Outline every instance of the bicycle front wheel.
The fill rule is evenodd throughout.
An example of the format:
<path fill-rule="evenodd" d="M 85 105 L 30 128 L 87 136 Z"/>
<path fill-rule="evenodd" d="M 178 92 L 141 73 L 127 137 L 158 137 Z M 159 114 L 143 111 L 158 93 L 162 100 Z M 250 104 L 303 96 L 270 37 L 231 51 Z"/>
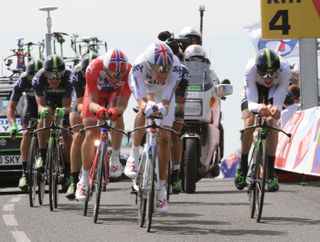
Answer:
<path fill-rule="evenodd" d="M 46 160 L 48 162 L 49 172 L 48 179 L 49 177 L 49 200 L 50 210 L 53 211 L 55 207 L 56 208 L 57 208 L 58 198 L 58 172 L 59 168 L 58 161 L 58 152 L 56 143 L 54 138 L 50 137 L 48 145 L 48 148 Z"/>
<path fill-rule="evenodd" d="M 28 170 L 28 187 L 29 201 L 30 207 L 33 207 L 34 205 L 35 200 L 36 196 L 37 178 L 37 172 L 35 169 L 35 163 L 37 151 L 37 138 L 33 136 L 32 138 L 28 156 L 27 164 Z"/>
<path fill-rule="evenodd" d="M 263 206 L 264 202 L 265 188 L 266 181 L 267 167 L 266 145 L 266 141 L 262 139 L 261 150 L 258 158 L 259 162 L 257 164 L 257 174 L 256 193 L 256 203 L 257 213 L 256 222 L 260 222 L 262 214 Z"/>
<path fill-rule="evenodd" d="M 94 223 L 97 223 L 98 215 L 99 213 L 100 201 L 102 189 L 102 183 L 105 166 L 105 155 L 104 144 L 101 144 L 101 145 L 99 149 L 100 152 L 99 153 L 98 168 L 96 178 L 96 182 L 94 187 L 95 191 L 95 193 L 94 198 L 95 196 L 94 208 L 93 212 L 94 218 Z"/>
<path fill-rule="evenodd" d="M 138 193 L 139 205 L 138 209 L 139 213 L 138 218 L 140 227 L 143 227 L 145 221 L 146 211 L 146 206 L 147 202 L 146 195 L 146 187 L 143 185 L 146 184 L 148 173 L 145 173 L 146 163 L 146 153 L 143 153 L 139 167 L 138 174 L 136 180 L 138 187 Z"/>
<path fill-rule="evenodd" d="M 149 163 L 149 168 L 148 187 L 147 206 L 147 217 L 148 219 L 147 224 L 147 232 L 150 232 L 152 222 L 152 218 L 154 210 L 155 186 L 155 161 L 156 163 L 155 147 L 152 147 L 151 158 L 150 162 Z"/>

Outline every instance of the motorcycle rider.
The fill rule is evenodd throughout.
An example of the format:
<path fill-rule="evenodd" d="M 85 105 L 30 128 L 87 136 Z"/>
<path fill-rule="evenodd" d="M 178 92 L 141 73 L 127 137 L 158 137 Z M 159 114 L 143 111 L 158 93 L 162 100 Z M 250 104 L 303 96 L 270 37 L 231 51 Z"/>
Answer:
<path fill-rule="evenodd" d="M 199 31 L 198 31 L 194 28 L 190 26 L 185 26 L 187 27 L 182 28 L 178 35 L 179 38 L 184 38 L 189 37 L 191 41 L 189 42 L 191 43 L 183 45 L 182 51 L 184 52 L 185 50 L 188 46 L 196 44 L 197 45 L 202 45 L 202 37 Z"/>
<path fill-rule="evenodd" d="M 36 119 L 38 117 L 36 100 L 34 90 L 32 86 L 32 80 L 37 71 L 41 69 L 43 65 L 42 61 L 39 59 L 33 59 L 29 61 L 26 67 L 26 71 L 21 74 L 18 79 L 13 89 L 10 99 L 6 114 L 8 120 L 11 125 L 11 135 L 14 136 L 17 134 L 18 130 L 17 123 L 16 125 L 15 111 L 21 96 L 25 93 L 23 113 L 22 111 L 21 116 L 21 122 L 22 128 L 27 128 L 30 118 Z M 23 170 L 21 178 L 19 180 L 19 185 L 18 185 L 21 190 L 26 190 L 28 185 L 26 173 L 28 156 L 30 143 L 30 132 L 27 130 L 25 130 L 20 144 L 21 156 Z"/>
<path fill-rule="evenodd" d="M 242 117 L 245 127 L 253 125 L 255 120 L 255 114 L 258 113 L 263 117 L 267 117 L 269 121 L 268 124 L 276 123 L 280 118 L 282 108 L 290 81 L 291 75 L 290 65 L 287 61 L 280 59 L 278 55 L 273 51 L 267 48 L 265 48 L 258 53 L 255 59 L 250 59 L 247 64 L 243 92 L 243 98 L 241 103 Z M 248 153 L 249 153 L 253 138 L 253 130 L 246 130 L 241 136 L 241 160 L 240 165 L 236 172 L 235 180 L 235 185 L 237 189 L 242 190 L 246 185 L 246 177 L 248 169 Z M 278 135 L 276 131 L 271 130 L 269 135 L 267 138 L 267 152 L 269 163 L 269 178 L 267 182 L 268 186 L 268 191 L 278 191 L 279 187 L 278 180 L 274 171 L 275 154 L 277 145 Z"/>

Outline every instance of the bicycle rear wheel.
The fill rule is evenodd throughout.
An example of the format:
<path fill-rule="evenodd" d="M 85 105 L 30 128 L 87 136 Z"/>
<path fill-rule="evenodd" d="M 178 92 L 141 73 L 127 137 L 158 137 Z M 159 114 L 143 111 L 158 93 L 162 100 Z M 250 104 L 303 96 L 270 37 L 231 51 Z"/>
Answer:
<path fill-rule="evenodd" d="M 145 221 L 146 211 L 146 206 L 147 202 L 146 195 L 146 187 L 143 185 L 147 183 L 147 179 L 148 173 L 145 173 L 146 170 L 145 170 L 147 163 L 146 157 L 146 153 L 143 153 L 139 167 L 138 174 L 136 180 L 138 187 L 138 193 L 139 205 L 138 209 L 139 215 L 138 213 L 139 226 L 142 227 L 143 227 Z"/>
<path fill-rule="evenodd" d="M 35 200 L 36 196 L 37 180 L 37 172 L 35 169 L 35 162 L 37 151 L 37 139 L 34 135 L 32 138 L 28 156 L 27 164 L 28 170 L 28 187 L 29 201 L 30 207 L 33 207 L 34 205 Z"/>
<path fill-rule="evenodd" d="M 147 219 L 148 217 L 147 224 L 147 232 L 150 232 L 152 222 L 152 218 L 154 210 L 154 206 L 155 202 L 154 203 L 155 197 L 155 164 L 156 160 L 155 151 L 155 147 L 152 147 L 151 158 L 149 165 L 148 189 L 147 204 Z"/>
<path fill-rule="evenodd" d="M 258 157 L 257 170 L 257 182 L 255 188 L 256 186 L 256 201 L 257 213 L 256 222 L 260 222 L 261 219 L 264 202 L 265 189 L 266 179 L 267 170 L 267 166 L 266 161 L 267 163 L 266 154 L 266 141 L 262 139 L 261 149 L 260 153 Z"/>
<path fill-rule="evenodd" d="M 95 197 L 94 208 L 93 212 L 94 218 L 94 223 L 97 223 L 98 215 L 99 213 L 100 201 L 102 189 L 102 183 L 105 166 L 105 153 L 104 144 L 101 144 L 99 149 L 99 153 L 98 168 L 96 178 L 96 182 L 94 186 L 95 193 L 94 196 Z"/>

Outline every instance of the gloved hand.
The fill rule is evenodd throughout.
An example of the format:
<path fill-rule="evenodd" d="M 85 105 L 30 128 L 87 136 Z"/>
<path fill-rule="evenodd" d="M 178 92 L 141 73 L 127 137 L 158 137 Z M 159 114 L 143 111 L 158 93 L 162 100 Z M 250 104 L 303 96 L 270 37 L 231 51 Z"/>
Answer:
<path fill-rule="evenodd" d="M 65 114 L 65 108 L 58 108 L 60 107 L 56 108 L 56 114 L 59 119 L 63 119 Z"/>
<path fill-rule="evenodd" d="M 18 128 L 16 123 L 15 122 L 11 124 L 11 132 L 10 133 L 11 137 L 15 137 L 18 132 Z"/>
<path fill-rule="evenodd" d="M 167 114 L 167 110 L 163 104 L 164 103 L 159 102 L 161 103 L 157 103 L 156 105 L 158 110 L 158 112 L 162 114 L 162 116 L 166 116 Z"/>
<path fill-rule="evenodd" d="M 110 120 L 115 121 L 117 119 L 118 115 L 118 113 L 116 109 L 114 108 L 109 108 L 107 111 L 108 116 Z"/>
<path fill-rule="evenodd" d="M 44 107 L 43 106 L 40 112 L 40 117 L 41 119 L 45 119 L 48 111 L 48 108 Z"/>
<path fill-rule="evenodd" d="M 99 106 L 97 113 L 96 112 L 96 116 L 99 120 L 103 120 L 106 119 L 107 115 L 107 110 L 106 108 L 101 106 L 100 108 Z"/>
<path fill-rule="evenodd" d="M 148 101 L 146 107 L 144 111 L 144 113 L 146 116 L 150 116 L 154 111 L 154 106 L 157 104 L 153 101 Z"/>

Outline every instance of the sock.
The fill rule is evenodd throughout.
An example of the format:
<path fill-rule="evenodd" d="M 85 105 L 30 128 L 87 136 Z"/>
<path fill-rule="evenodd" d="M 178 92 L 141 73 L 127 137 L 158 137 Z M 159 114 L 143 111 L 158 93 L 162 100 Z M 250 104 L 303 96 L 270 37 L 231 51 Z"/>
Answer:
<path fill-rule="evenodd" d="M 78 183 L 79 179 L 79 172 L 71 172 L 72 177 L 73 179 L 73 183 L 76 185 Z"/>
<path fill-rule="evenodd" d="M 40 149 L 40 151 L 41 157 L 43 161 L 46 161 L 47 148 L 43 148 L 45 149 Z"/>
<path fill-rule="evenodd" d="M 27 169 L 27 161 L 22 161 L 23 173 L 25 173 Z"/>
<path fill-rule="evenodd" d="M 173 170 L 180 170 L 180 164 L 175 165 L 177 164 L 173 165 Z"/>
<path fill-rule="evenodd" d="M 241 154 L 241 158 L 240 165 L 239 169 L 240 169 L 245 172 L 248 170 L 248 154 Z"/>
<path fill-rule="evenodd" d="M 160 180 L 160 187 L 164 187 L 166 184 L 166 180 Z"/>
<path fill-rule="evenodd" d="M 274 176 L 275 171 L 274 170 L 275 156 L 268 156 L 269 165 L 268 169 L 269 167 L 269 178 L 273 178 Z"/>
<path fill-rule="evenodd" d="M 114 159 L 119 158 L 120 152 L 120 150 L 112 150 L 112 155 L 111 153 L 112 158 L 111 156 L 111 161 L 116 160 Z"/>
<path fill-rule="evenodd" d="M 132 148 L 133 152 L 139 152 L 140 148 L 139 146 L 134 146 L 133 144 Z"/>
<path fill-rule="evenodd" d="M 87 183 L 88 183 L 89 179 L 89 170 L 84 170 L 82 167 L 82 171 L 81 180 Z"/>

